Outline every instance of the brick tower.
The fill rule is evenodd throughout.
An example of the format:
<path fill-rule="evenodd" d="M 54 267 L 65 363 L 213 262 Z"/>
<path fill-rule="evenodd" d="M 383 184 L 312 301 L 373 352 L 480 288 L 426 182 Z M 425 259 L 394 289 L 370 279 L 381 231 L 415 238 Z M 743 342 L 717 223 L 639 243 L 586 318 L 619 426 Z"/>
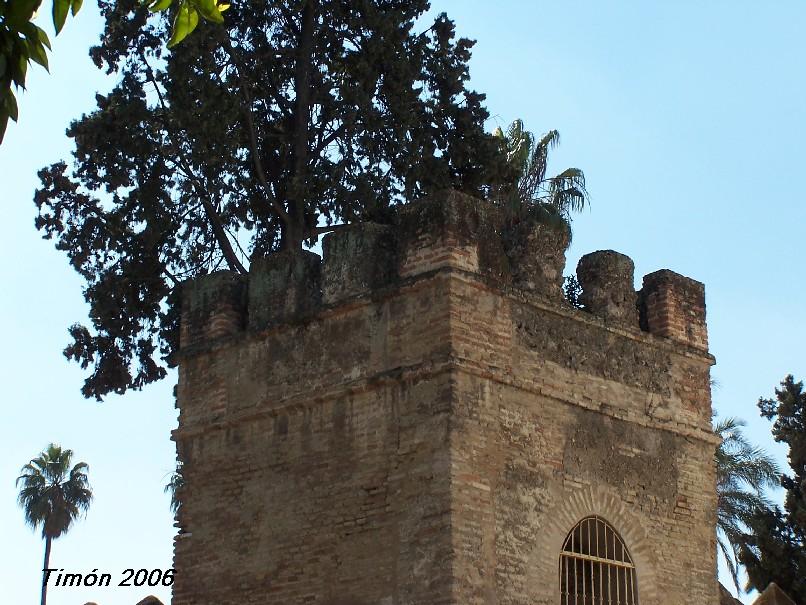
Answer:
<path fill-rule="evenodd" d="M 315 253 L 279 253 L 252 264 L 248 278 L 221 271 L 188 284 L 184 289 L 178 398 L 180 421 L 174 435 L 185 477 L 175 550 L 174 605 L 296 604 L 349 605 L 717 604 L 715 535 L 716 505 L 709 371 L 703 284 L 664 269 L 644 277 L 642 290 L 635 292 L 632 260 L 611 250 L 583 256 L 577 269 L 584 309 L 573 308 L 561 294 L 566 234 L 529 221 L 506 228 L 495 208 L 454 192 L 402 207 L 393 226 L 362 224 L 332 233 L 324 239 L 322 261 Z"/>

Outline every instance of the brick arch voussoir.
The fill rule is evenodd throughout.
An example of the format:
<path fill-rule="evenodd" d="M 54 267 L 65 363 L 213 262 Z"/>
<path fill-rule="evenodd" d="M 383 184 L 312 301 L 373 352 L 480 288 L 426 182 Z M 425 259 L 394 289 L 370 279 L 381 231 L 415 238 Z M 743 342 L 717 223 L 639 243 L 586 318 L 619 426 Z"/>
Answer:
<path fill-rule="evenodd" d="M 648 605 L 659 603 L 656 575 L 650 540 L 636 516 L 627 508 L 616 494 L 603 488 L 586 487 L 572 492 L 543 515 L 538 539 L 531 550 L 529 558 L 529 574 L 533 580 L 528 583 L 533 586 L 544 583 L 547 579 L 553 580 L 554 603 L 559 603 L 559 584 L 558 580 L 559 557 L 565 538 L 574 526 L 586 517 L 596 515 L 607 521 L 619 534 L 625 543 L 635 565 L 640 603 Z"/>

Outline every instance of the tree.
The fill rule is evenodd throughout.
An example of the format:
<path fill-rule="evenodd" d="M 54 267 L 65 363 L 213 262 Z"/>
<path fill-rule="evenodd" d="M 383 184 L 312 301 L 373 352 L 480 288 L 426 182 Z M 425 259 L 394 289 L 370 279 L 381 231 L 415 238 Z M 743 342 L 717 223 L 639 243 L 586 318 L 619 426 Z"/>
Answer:
<path fill-rule="evenodd" d="M 560 137 L 558 130 L 552 130 L 538 139 L 530 132 L 525 130 L 522 120 L 518 119 L 511 123 L 505 135 L 500 127 L 496 129 L 495 134 L 513 176 L 506 180 L 493 193 L 493 197 L 516 216 L 520 216 L 525 212 L 533 213 L 539 220 L 559 223 L 563 226 L 569 225 L 572 212 L 581 211 L 589 202 L 589 195 L 586 189 L 584 172 L 577 168 L 568 168 L 553 177 L 547 177 L 549 151 L 559 145 Z"/>
<path fill-rule="evenodd" d="M 752 445 L 743 434 L 741 428 L 747 423 L 734 418 L 726 418 L 717 422 L 714 427 L 714 431 L 722 440 L 715 454 L 717 482 L 717 542 L 726 562 L 737 592 L 741 593 L 738 577 L 739 555 L 742 546 L 746 540 L 747 526 L 755 510 L 771 505 L 763 494 L 764 488 L 778 486 L 779 469 L 773 459 L 760 448 Z"/>
<path fill-rule="evenodd" d="M 806 397 L 802 382 L 795 382 L 792 375 L 788 375 L 781 383 L 781 389 L 775 389 L 775 399 L 760 398 L 758 404 L 762 416 L 773 422 L 772 433 L 775 440 L 788 446 L 788 460 L 792 473 L 781 475 L 780 484 L 786 492 L 783 510 L 776 506 L 757 508 L 748 524 L 751 529 L 747 542 L 741 549 L 739 558 L 748 573 L 748 587 L 762 591 L 773 581 L 800 605 L 806 604 Z"/>
<path fill-rule="evenodd" d="M 73 455 L 72 451 L 51 443 L 41 454 L 22 467 L 20 476 L 16 479 L 16 484 L 20 489 L 17 502 L 23 509 L 26 522 L 35 530 L 41 526 L 42 535 L 45 540 L 45 549 L 41 595 L 41 605 L 46 605 L 47 587 L 46 581 L 52 541 L 68 531 L 79 514 L 88 510 L 92 497 L 87 475 L 89 467 L 86 463 L 80 462 L 71 467 Z"/>
<path fill-rule="evenodd" d="M 486 195 L 503 165 L 497 141 L 482 128 L 488 115 L 482 104 L 484 96 L 466 88 L 471 41 L 456 38 L 454 24 L 443 14 L 419 34 L 413 30 L 429 3 L 425 0 L 278 0 L 234 5 L 227 13 L 227 28 L 206 29 L 167 53 L 163 41 L 171 23 L 168 14 L 150 14 L 135 0 L 100 0 L 106 25 L 101 44 L 90 52 L 98 67 L 119 74 L 119 83 L 108 95 L 97 95 L 97 109 L 73 123 L 67 133 L 76 141 L 71 168 L 63 161 L 40 171 L 42 186 L 34 198 L 40 213 L 35 223 L 86 280 L 85 298 L 90 306 L 91 326 L 74 325 L 65 355 L 91 370 L 81 392 L 100 399 L 109 393 L 137 389 L 164 376 L 176 344 L 178 285 L 185 279 L 222 268 L 244 273 L 249 260 L 282 249 L 294 252 L 336 226 L 369 219 L 383 220 L 389 206 L 450 187 L 475 195 Z"/>

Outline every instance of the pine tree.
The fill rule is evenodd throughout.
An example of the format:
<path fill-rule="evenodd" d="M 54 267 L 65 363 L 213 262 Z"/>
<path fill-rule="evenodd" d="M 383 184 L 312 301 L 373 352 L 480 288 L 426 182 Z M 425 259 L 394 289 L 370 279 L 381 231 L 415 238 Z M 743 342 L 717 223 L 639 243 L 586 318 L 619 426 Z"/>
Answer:
<path fill-rule="evenodd" d="M 773 581 L 800 605 L 806 605 L 806 397 L 802 382 L 795 382 L 793 376 L 789 374 L 775 391 L 776 399 L 760 399 L 758 405 L 762 416 L 773 422 L 772 433 L 775 440 L 785 444 L 789 447 L 788 461 L 793 473 L 781 475 L 781 485 L 786 491 L 783 511 L 777 507 L 764 507 L 757 510 L 748 524 L 752 528 L 746 544 L 740 551 L 740 560 L 748 573 L 748 587 L 762 591 Z"/>
<path fill-rule="evenodd" d="M 426 0 L 281 0 L 232 4 L 224 26 L 199 22 L 197 33 L 169 52 L 165 46 L 175 17 L 169 11 L 151 15 L 138 0 L 100 0 L 106 24 L 101 44 L 90 52 L 97 66 L 120 77 L 111 93 L 97 96 L 97 109 L 71 124 L 67 134 L 76 141 L 72 162 L 59 162 L 40 171 L 42 185 L 34 198 L 40 213 L 35 223 L 45 238 L 52 238 L 86 282 L 85 296 L 90 308 L 90 325 L 74 325 L 65 355 L 91 371 L 81 392 L 93 398 L 140 388 L 164 376 L 176 344 L 178 286 L 183 280 L 222 268 L 244 273 L 251 259 L 281 249 L 298 250 L 337 225 L 384 217 L 388 206 L 449 187 L 483 197 L 503 161 L 495 138 L 484 131 L 484 96 L 466 88 L 472 41 L 456 38 L 454 25 L 443 13 L 421 32 L 415 31 L 429 6 Z"/>

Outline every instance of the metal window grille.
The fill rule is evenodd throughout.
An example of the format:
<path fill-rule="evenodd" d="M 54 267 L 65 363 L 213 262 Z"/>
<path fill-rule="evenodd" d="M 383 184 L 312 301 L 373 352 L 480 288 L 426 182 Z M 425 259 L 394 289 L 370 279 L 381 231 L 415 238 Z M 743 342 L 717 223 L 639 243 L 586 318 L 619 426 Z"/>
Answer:
<path fill-rule="evenodd" d="M 617 532 L 604 520 L 595 515 L 582 520 L 570 531 L 564 543 L 560 557 L 559 573 L 561 605 L 636 605 L 638 602 L 635 567 L 627 549 Z"/>

